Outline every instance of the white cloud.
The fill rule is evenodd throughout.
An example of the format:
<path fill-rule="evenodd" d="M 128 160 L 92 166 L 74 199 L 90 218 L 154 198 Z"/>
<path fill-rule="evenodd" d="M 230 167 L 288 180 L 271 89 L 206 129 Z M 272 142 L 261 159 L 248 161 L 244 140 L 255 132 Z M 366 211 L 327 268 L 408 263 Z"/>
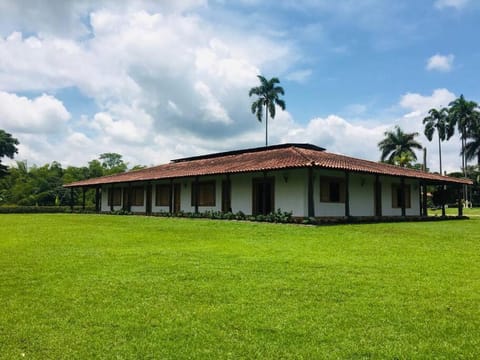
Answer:
<path fill-rule="evenodd" d="M 298 70 L 293 72 L 286 75 L 286 79 L 291 81 L 295 81 L 300 83 L 304 83 L 310 77 L 312 73 L 312 70 L 310 69 L 305 69 L 303 70 Z"/>
<path fill-rule="evenodd" d="M 453 7 L 453 8 L 460 9 L 464 7 L 468 4 L 470 0 L 437 0 L 434 4 L 434 5 L 437 9 L 441 9 Z"/>
<path fill-rule="evenodd" d="M 33 99 L 31 99 L 6 92 L 0 91 L 0 128 L 6 128 L 11 131 L 26 133 L 55 133 L 62 130 L 70 118 L 70 114 L 66 109 L 61 101 L 52 96 L 44 94 Z"/>
<path fill-rule="evenodd" d="M 427 61 L 426 69 L 430 71 L 433 70 L 444 72 L 448 72 L 452 70 L 454 60 L 454 56 L 453 54 L 445 55 L 436 54 L 429 58 Z"/>
<path fill-rule="evenodd" d="M 400 105 L 404 108 L 410 111 L 410 112 L 404 115 L 404 118 L 411 118 L 417 116 L 425 116 L 430 109 L 435 108 L 439 108 L 448 106 L 448 104 L 456 98 L 455 94 L 444 88 L 434 90 L 431 96 L 426 96 L 416 93 L 408 93 L 402 96 L 400 101 Z"/>

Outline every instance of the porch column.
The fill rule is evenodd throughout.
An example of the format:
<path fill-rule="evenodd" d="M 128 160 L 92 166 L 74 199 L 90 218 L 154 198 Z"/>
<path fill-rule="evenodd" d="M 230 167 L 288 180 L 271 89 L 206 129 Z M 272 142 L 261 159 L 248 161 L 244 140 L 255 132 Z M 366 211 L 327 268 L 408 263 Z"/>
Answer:
<path fill-rule="evenodd" d="M 169 200 L 169 213 L 173 214 L 173 194 L 174 192 L 173 179 L 170 179 L 170 183 Z"/>
<path fill-rule="evenodd" d="M 380 217 L 382 216 L 382 196 L 380 178 L 378 174 L 375 177 L 375 216 Z"/>
<path fill-rule="evenodd" d="M 458 209 L 458 215 L 459 217 L 463 216 L 463 211 L 462 194 L 462 187 L 459 187 L 457 194 L 458 200 L 458 205 L 457 203 Z"/>
<path fill-rule="evenodd" d="M 313 171 L 313 167 L 309 167 L 308 170 L 308 195 L 307 193 L 308 199 L 307 198 L 308 204 L 308 217 L 313 217 L 315 216 L 314 203 L 314 190 Z"/>
<path fill-rule="evenodd" d="M 266 182 L 267 172 L 264 172 L 263 174 L 264 180 L 262 185 L 263 189 L 262 194 L 262 210 L 261 214 L 266 215 L 267 215 L 266 212 L 267 205 L 266 204 L 266 191 L 267 187 Z"/>
<path fill-rule="evenodd" d="M 97 213 L 100 212 L 100 189 L 97 185 L 95 195 L 95 210 Z"/>
<path fill-rule="evenodd" d="M 442 217 L 445 217 L 446 215 L 445 207 L 445 203 L 447 199 L 447 192 L 446 185 L 445 185 L 443 186 L 442 187 L 442 203 L 441 207 L 442 213 Z"/>
<path fill-rule="evenodd" d="M 400 198 L 402 199 L 401 208 L 401 216 L 404 217 L 406 216 L 406 207 L 405 188 L 405 180 L 402 176 L 400 180 L 401 181 L 400 192 L 401 194 Z"/>
<path fill-rule="evenodd" d="M 126 209 L 129 213 L 131 211 L 132 197 L 132 185 L 130 182 L 128 185 L 127 195 L 128 193 L 127 200 Z"/>
<path fill-rule="evenodd" d="M 194 185 L 195 193 L 194 199 L 195 213 L 198 213 L 199 211 L 198 207 L 199 191 L 199 180 L 198 176 L 196 176 L 194 181 Z"/>
<path fill-rule="evenodd" d="M 350 217 L 350 213 L 349 194 L 349 173 L 347 170 L 345 173 L 345 217 Z"/>
<path fill-rule="evenodd" d="M 427 196 L 427 186 L 425 182 L 424 181 L 421 183 L 422 195 L 422 216 L 428 216 Z"/>
<path fill-rule="evenodd" d="M 86 193 L 85 187 L 82 187 L 82 210 L 85 210 Z"/>
<path fill-rule="evenodd" d="M 73 211 L 74 205 L 74 189 L 72 186 L 70 189 L 70 207 L 71 211 Z"/>
<path fill-rule="evenodd" d="M 114 187 L 112 183 L 109 193 L 110 203 L 110 209 L 112 213 L 114 210 L 113 200 L 114 200 L 113 194 L 114 192 Z"/>

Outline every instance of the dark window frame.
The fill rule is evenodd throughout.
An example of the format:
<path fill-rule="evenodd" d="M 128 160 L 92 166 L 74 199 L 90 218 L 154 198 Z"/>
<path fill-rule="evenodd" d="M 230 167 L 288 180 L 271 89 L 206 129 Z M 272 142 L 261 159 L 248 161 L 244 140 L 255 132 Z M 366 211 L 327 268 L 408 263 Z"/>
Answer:
<path fill-rule="evenodd" d="M 196 190 L 198 185 L 199 196 L 198 197 L 198 206 L 207 207 L 211 207 L 216 206 L 216 180 L 210 180 L 206 181 L 192 182 L 191 187 L 191 206 L 196 206 Z"/>
<path fill-rule="evenodd" d="M 320 176 L 320 202 L 327 203 L 345 203 L 346 199 L 346 182 L 345 178 L 338 177 L 324 176 Z"/>
<path fill-rule="evenodd" d="M 170 198 L 171 188 L 170 184 L 157 184 L 155 190 L 155 206 L 170 206 Z"/>
<path fill-rule="evenodd" d="M 122 189 L 120 188 L 109 188 L 108 191 L 108 200 L 107 205 L 110 206 L 121 206 L 122 204 Z"/>
<path fill-rule="evenodd" d="M 144 186 L 136 186 L 131 188 L 131 195 L 132 199 L 131 200 L 131 206 L 144 206 L 145 202 L 145 190 Z"/>

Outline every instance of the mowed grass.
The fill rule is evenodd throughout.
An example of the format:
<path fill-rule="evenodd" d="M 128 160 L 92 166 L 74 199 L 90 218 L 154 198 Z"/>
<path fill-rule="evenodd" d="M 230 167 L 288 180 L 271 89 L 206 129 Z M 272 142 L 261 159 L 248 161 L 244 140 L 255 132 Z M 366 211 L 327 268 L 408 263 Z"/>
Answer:
<path fill-rule="evenodd" d="M 53 215 L 0 215 L 0 358 L 7 359 L 184 359 L 252 359 L 256 358 L 279 359 L 385 359 L 437 358 L 442 359 L 478 359 L 480 354 L 480 220 L 324 226 L 320 227 L 221 221 L 123 216 L 57 214 Z"/>

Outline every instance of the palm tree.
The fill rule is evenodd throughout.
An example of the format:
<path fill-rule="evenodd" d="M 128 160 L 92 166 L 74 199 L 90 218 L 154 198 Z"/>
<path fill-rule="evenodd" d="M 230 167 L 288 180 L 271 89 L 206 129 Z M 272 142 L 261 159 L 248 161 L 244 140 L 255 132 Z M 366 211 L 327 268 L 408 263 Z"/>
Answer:
<path fill-rule="evenodd" d="M 417 157 L 413 150 L 414 149 L 422 149 L 422 146 L 414 138 L 419 135 L 417 132 L 412 133 L 404 133 L 399 126 L 395 126 L 395 129 L 392 131 L 388 131 L 384 132 L 385 138 L 377 144 L 382 153 L 381 156 L 381 162 L 387 162 L 393 164 L 396 157 L 405 157 L 405 153 L 410 154 L 413 160 L 417 160 Z"/>
<path fill-rule="evenodd" d="M 449 104 L 448 117 L 451 128 L 457 127 L 460 134 L 461 140 L 462 169 L 465 177 L 466 175 L 466 168 L 467 164 L 466 151 L 466 142 L 470 132 L 473 130 L 478 118 L 480 117 L 478 110 L 478 104 L 472 101 L 467 101 L 462 94 L 461 96 Z"/>
<path fill-rule="evenodd" d="M 259 97 L 252 103 L 251 108 L 252 114 L 256 114 L 258 121 L 262 123 L 263 112 L 263 108 L 265 105 L 265 127 L 266 131 L 265 140 L 265 146 L 268 146 L 268 118 L 269 112 L 272 119 L 275 117 L 275 105 L 277 105 L 283 110 L 285 110 L 285 104 L 284 100 L 280 99 L 278 95 L 284 95 L 284 89 L 280 86 L 275 85 L 280 83 L 279 79 L 274 77 L 269 80 L 259 74 L 257 76 L 261 84 L 260 86 L 251 88 L 249 92 L 249 96 L 256 95 Z"/>
<path fill-rule="evenodd" d="M 431 109 L 428 116 L 423 119 L 423 123 L 425 126 L 424 133 L 428 140 L 432 141 L 434 132 L 437 131 L 438 136 L 439 156 L 439 162 L 440 174 L 443 174 L 442 167 L 441 142 L 449 139 L 453 135 L 454 129 L 450 124 L 448 120 L 448 111 L 446 108 L 442 108 L 439 110 L 435 109 Z"/>
<path fill-rule="evenodd" d="M 412 163 L 414 160 L 411 152 L 402 152 L 402 153 L 394 157 L 393 162 L 396 165 L 402 167 L 408 167 L 408 168 L 412 167 Z"/>
<path fill-rule="evenodd" d="M 466 142 L 465 147 L 465 154 L 466 160 L 471 160 L 477 157 L 477 164 L 480 169 L 480 119 L 477 119 L 475 126 L 473 126 L 469 134 L 470 141 Z"/>

